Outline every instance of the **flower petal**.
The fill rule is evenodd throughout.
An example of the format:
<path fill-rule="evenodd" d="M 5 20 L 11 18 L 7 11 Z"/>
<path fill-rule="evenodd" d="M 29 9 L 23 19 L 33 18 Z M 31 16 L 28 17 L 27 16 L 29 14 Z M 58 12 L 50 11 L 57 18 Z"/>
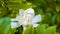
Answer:
<path fill-rule="evenodd" d="M 27 25 L 31 24 L 32 20 L 32 19 L 34 16 L 34 10 L 31 8 L 27 8 L 29 9 L 25 10 L 24 15 L 24 19 L 23 22 L 24 20 L 23 24 L 25 25 Z"/>
<path fill-rule="evenodd" d="M 17 22 L 11 22 L 11 28 L 16 28 L 20 26 L 21 25 Z"/>
<path fill-rule="evenodd" d="M 33 19 L 33 23 L 41 22 L 42 20 L 42 19 L 41 15 L 36 15 Z"/>
<path fill-rule="evenodd" d="M 33 27 L 36 27 L 40 24 L 33 24 Z"/>
<path fill-rule="evenodd" d="M 29 7 L 26 11 L 25 9 L 26 13 L 34 14 L 34 9 L 30 8 Z"/>
<path fill-rule="evenodd" d="M 24 10 L 23 9 L 19 9 L 19 14 L 22 18 L 24 14 Z"/>

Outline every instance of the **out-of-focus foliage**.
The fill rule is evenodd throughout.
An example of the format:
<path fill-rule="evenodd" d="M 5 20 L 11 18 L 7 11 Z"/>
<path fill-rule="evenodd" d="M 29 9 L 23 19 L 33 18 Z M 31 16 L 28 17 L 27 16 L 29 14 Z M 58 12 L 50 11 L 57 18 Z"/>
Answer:
<path fill-rule="evenodd" d="M 9 18 L 5 17 L 4 18 L 0 18 L 0 34 L 10 34 L 8 33 L 11 29 L 11 27 L 10 22 L 11 22 Z"/>
<path fill-rule="evenodd" d="M 23 34 L 56 34 L 56 26 L 50 26 L 50 27 L 46 24 L 41 24 L 35 28 L 31 27 L 33 26 L 28 26 L 28 27 L 24 32 L 23 30 Z"/>
<path fill-rule="evenodd" d="M 17 14 L 19 9 L 26 9 L 30 7 L 32 7 L 35 11 L 36 16 L 37 14 L 41 14 L 43 18 L 42 17 L 42 22 L 41 23 L 45 24 L 49 24 L 50 26 L 55 25 L 57 25 L 57 31 L 59 31 L 60 29 L 60 0 L 0 0 L 0 17 L 2 17 L 7 16 L 12 18 L 13 16 L 13 18 L 16 17 L 16 13 Z M 48 30 L 48 29 L 47 28 L 47 30 Z"/>
<path fill-rule="evenodd" d="M 29 28 L 28 26 L 26 30 L 21 33 L 23 34 L 34 34 L 34 28 L 31 26 L 29 26 Z"/>

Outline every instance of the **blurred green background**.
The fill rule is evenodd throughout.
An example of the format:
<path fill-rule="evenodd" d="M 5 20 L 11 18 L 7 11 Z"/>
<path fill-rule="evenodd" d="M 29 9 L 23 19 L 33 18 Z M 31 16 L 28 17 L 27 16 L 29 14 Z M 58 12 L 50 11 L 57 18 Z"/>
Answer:
<path fill-rule="evenodd" d="M 18 10 L 21 9 L 26 9 L 30 7 L 32 7 L 35 11 L 35 15 L 40 14 L 42 15 L 42 19 L 43 19 L 41 23 L 44 24 L 49 24 L 47 25 L 52 26 L 57 25 L 57 29 L 56 27 L 57 32 L 59 32 L 60 34 L 60 0 L 0 0 L 0 18 L 6 16 L 8 16 L 10 18 L 15 18 L 16 16 L 17 13 L 18 15 Z"/>

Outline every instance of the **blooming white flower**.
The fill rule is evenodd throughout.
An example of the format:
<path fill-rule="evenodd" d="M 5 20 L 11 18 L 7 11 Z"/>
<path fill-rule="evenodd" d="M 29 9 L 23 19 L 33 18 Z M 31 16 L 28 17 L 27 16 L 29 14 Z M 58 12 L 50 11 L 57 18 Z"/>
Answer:
<path fill-rule="evenodd" d="M 35 17 L 34 10 L 35 9 L 29 8 L 26 10 L 24 10 L 20 9 L 19 12 L 20 13 L 19 17 L 17 17 L 20 24 L 24 26 L 30 25 L 34 25 L 32 26 L 35 27 L 35 24 L 37 28 L 37 24 L 36 23 L 41 21 L 42 19 L 41 15 L 36 15 Z M 24 28 L 26 29 L 25 26 Z"/>
<path fill-rule="evenodd" d="M 20 9 L 19 12 L 20 13 L 18 17 L 17 18 L 20 24 L 24 25 L 24 26 L 28 25 L 32 23 L 32 20 L 34 16 L 34 10 L 32 8 L 28 8 L 30 9 L 24 10 Z"/>
<path fill-rule="evenodd" d="M 37 22 L 41 22 L 42 18 L 40 14 L 35 16 L 34 11 L 34 9 L 30 8 L 26 9 L 28 10 L 19 9 L 19 16 L 16 17 L 18 18 L 16 18 L 20 24 L 21 25 L 23 25 L 25 31 L 27 25 L 32 25 L 33 27 L 37 27 L 38 26 Z"/>

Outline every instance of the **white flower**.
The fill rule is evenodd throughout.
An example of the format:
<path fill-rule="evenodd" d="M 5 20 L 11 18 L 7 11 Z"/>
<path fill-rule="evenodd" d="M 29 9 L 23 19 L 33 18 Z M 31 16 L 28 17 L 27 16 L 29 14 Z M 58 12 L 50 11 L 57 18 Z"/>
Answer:
<path fill-rule="evenodd" d="M 17 16 L 16 20 L 17 18 L 17 21 L 21 24 L 19 25 L 23 25 L 25 31 L 27 25 L 32 25 L 33 27 L 37 27 L 38 26 L 37 22 L 41 22 L 42 18 L 40 14 L 35 16 L 34 11 L 34 9 L 30 8 L 26 9 L 28 10 L 19 9 L 19 16 Z"/>
<path fill-rule="evenodd" d="M 27 25 L 33 25 L 33 27 L 37 27 L 37 24 L 36 24 L 37 22 L 41 22 L 42 18 L 41 15 L 37 15 L 35 16 L 35 14 L 34 14 L 34 9 L 31 8 L 28 8 L 27 10 L 23 10 L 21 9 L 19 10 L 19 13 L 20 13 L 19 17 L 17 17 L 20 24 L 24 26 L 27 26 Z M 26 29 L 26 28 L 24 27 Z M 36 26 L 35 26 L 36 25 Z"/>
<path fill-rule="evenodd" d="M 24 25 L 24 26 L 28 25 L 32 23 L 32 20 L 34 16 L 34 10 L 32 8 L 28 8 L 30 9 L 24 10 L 20 9 L 19 12 L 20 13 L 19 17 L 17 17 L 18 20 L 20 24 Z"/>

